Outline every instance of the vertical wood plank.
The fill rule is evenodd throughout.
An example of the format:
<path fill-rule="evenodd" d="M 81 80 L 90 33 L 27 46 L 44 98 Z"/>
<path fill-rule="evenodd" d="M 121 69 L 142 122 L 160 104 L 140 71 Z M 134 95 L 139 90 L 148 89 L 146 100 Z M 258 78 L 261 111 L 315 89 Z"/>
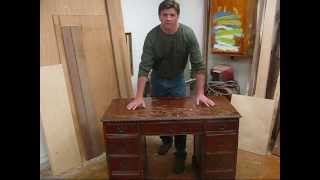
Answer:
<path fill-rule="evenodd" d="M 92 158 L 101 152 L 101 147 L 95 143 L 97 140 L 96 132 L 91 122 L 89 121 L 96 121 L 95 112 L 91 110 L 93 108 L 89 98 L 90 96 L 87 89 L 88 87 L 86 83 L 83 84 L 84 81 L 86 81 L 86 70 L 80 64 L 80 69 L 78 64 L 78 60 L 76 56 L 76 51 L 75 44 L 73 39 L 71 27 L 63 27 L 62 30 L 63 41 L 65 50 L 66 60 L 67 65 L 70 72 L 71 84 L 74 96 L 75 103 L 79 120 L 81 136 L 85 147 L 85 157 L 87 160 Z"/>
<path fill-rule="evenodd" d="M 263 13 L 265 8 L 265 1 L 267 0 L 260 0 L 258 4 L 257 11 L 257 18 L 255 36 L 253 53 L 252 60 L 250 68 L 249 87 L 248 94 L 249 96 L 253 96 L 255 91 L 257 75 L 259 61 L 261 46 L 261 37 L 260 33 L 262 28 Z"/>
<path fill-rule="evenodd" d="M 276 138 L 275 144 L 273 148 L 272 153 L 273 154 L 277 156 L 280 156 L 280 130 Z"/>
<path fill-rule="evenodd" d="M 90 86 L 87 67 L 85 53 L 83 46 L 81 27 L 79 26 L 75 26 L 77 27 L 71 27 L 71 31 L 75 55 L 77 62 L 77 64 L 79 75 L 81 82 L 82 93 L 84 100 L 88 124 L 88 128 L 90 129 L 93 153 L 91 157 L 89 158 L 93 158 L 101 154 L 104 150 L 103 142 L 103 138 L 101 133 L 99 133 L 99 126 L 96 125 L 100 122 L 99 121 L 93 98 L 92 97 L 92 91 L 90 91 Z"/>
<path fill-rule="evenodd" d="M 203 27 L 203 48 L 202 52 L 206 69 L 205 78 L 205 82 L 209 81 L 208 80 L 208 57 L 209 39 L 209 33 L 210 25 L 209 27 L 210 21 L 210 4 L 211 0 L 204 0 L 204 20 Z M 205 89 L 207 89 L 207 83 L 205 83 Z"/>
<path fill-rule="evenodd" d="M 276 86 L 273 99 L 274 99 L 274 108 L 272 116 L 272 122 L 271 120 L 272 129 L 270 129 L 270 135 L 269 139 L 271 140 L 270 143 L 272 143 L 272 139 L 274 142 L 274 138 L 273 135 L 278 132 L 276 132 L 279 127 L 276 126 L 280 125 L 280 119 L 277 117 L 279 117 L 280 109 L 280 72 L 277 79 L 277 81 Z"/>
<path fill-rule="evenodd" d="M 74 122 L 74 125 L 79 145 L 80 152 L 82 160 L 83 161 L 84 161 L 88 158 L 86 158 L 85 145 L 83 139 L 81 136 L 82 133 L 81 128 L 79 122 L 79 116 L 77 111 L 77 107 L 75 104 L 75 94 L 73 93 L 74 87 L 72 86 L 71 79 L 71 73 L 68 67 L 68 65 L 66 61 L 64 48 L 62 31 L 60 18 L 61 17 L 56 15 L 52 17 L 55 31 L 55 36 L 57 44 L 59 57 L 61 63 L 64 70 L 65 77 L 66 81 L 67 89 L 69 96 L 72 114 Z"/>
<path fill-rule="evenodd" d="M 81 163 L 81 158 L 71 112 L 70 106 L 63 69 L 61 64 L 57 65 L 46 66 L 40 67 L 40 111 L 41 119 L 44 131 L 44 135 L 47 143 L 48 149 L 48 154 L 52 172 L 54 175 L 59 174 L 68 170 L 72 168 L 78 167 Z"/>
<path fill-rule="evenodd" d="M 264 19 L 262 35 L 261 48 L 259 62 L 257 76 L 257 81 L 255 91 L 255 96 L 265 98 L 266 95 L 267 83 L 269 72 L 270 63 L 272 46 L 273 42 L 273 38 L 275 22 L 277 0 L 268 0 L 266 3 L 266 7 Z"/>
<path fill-rule="evenodd" d="M 123 23 L 121 4 L 121 1 L 109 0 L 105 0 L 106 4 L 106 11 L 109 22 L 110 31 L 113 50 L 115 63 L 116 67 L 116 71 L 120 93 L 121 98 L 129 98 L 133 96 L 133 92 L 132 87 L 130 69 L 130 65 L 128 52 L 126 50 L 125 39 L 125 35 Z"/>

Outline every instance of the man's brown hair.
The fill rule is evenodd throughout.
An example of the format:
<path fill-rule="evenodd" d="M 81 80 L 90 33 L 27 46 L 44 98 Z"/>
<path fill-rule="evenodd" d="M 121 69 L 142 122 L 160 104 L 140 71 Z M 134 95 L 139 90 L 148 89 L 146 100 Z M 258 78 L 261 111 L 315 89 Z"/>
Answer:
<path fill-rule="evenodd" d="M 174 9 L 176 10 L 178 17 L 180 13 L 180 10 L 179 3 L 178 3 L 174 0 L 165 0 L 161 2 L 158 9 L 158 14 L 160 17 L 160 12 L 165 9 L 175 8 Z"/>

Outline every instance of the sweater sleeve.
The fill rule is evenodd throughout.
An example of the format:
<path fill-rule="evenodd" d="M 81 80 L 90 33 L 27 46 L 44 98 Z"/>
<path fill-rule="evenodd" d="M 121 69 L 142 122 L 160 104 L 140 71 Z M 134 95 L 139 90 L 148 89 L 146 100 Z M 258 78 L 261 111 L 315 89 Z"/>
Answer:
<path fill-rule="evenodd" d="M 190 28 L 189 35 L 189 40 L 190 56 L 191 70 L 191 74 L 194 75 L 198 73 L 205 73 L 205 65 L 204 65 L 200 50 L 198 42 L 194 33 Z"/>
<path fill-rule="evenodd" d="M 140 61 L 139 68 L 138 77 L 143 76 L 148 77 L 148 75 L 150 71 L 153 66 L 154 62 L 154 54 L 152 46 L 152 40 L 151 33 L 148 33 L 146 38 L 144 42 L 143 50 L 141 58 L 141 63 Z"/>

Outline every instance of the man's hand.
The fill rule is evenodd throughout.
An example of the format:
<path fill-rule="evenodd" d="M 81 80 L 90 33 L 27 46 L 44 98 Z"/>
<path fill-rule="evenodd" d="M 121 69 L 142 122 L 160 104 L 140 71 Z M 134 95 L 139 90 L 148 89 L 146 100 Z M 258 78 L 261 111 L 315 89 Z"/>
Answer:
<path fill-rule="evenodd" d="M 212 100 L 205 96 L 206 95 L 200 94 L 202 95 L 197 95 L 196 98 L 196 105 L 199 105 L 200 102 L 204 103 L 205 105 L 209 107 L 210 106 L 214 106 L 215 104 Z"/>
<path fill-rule="evenodd" d="M 127 109 L 130 110 L 134 110 L 138 107 L 142 105 L 142 107 L 146 108 L 144 107 L 146 107 L 145 103 L 144 98 L 136 98 L 130 102 L 127 106 Z"/>

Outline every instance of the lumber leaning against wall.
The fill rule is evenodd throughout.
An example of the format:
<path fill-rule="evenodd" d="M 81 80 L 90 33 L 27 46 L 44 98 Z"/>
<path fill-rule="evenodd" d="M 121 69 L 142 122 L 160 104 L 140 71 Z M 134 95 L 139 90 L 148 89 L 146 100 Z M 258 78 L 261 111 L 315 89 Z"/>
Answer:
<path fill-rule="evenodd" d="M 133 96 L 133 92 L 131 80 L 130 65 L 129 56 L 126 45 L 124 28 L 123 21 L 121 3 L 121 1 L 116 0 L 105 0 L 106 4 L 107 17 L 109 19 L 111 38 L 113 46 L 114 56 L 118 78 L 120 81 L 118 82 L 120 91 L 120 96 L 124 98 L 129 98 Z"/>
<path fill-rule="evenodd" d="M 231 103 L 237 110 L 242 116 L 239 121 L 239 143 L 238 148 L 247 151 L 262 155 L 266 155 L 268 151 L 268 147 L 270 139 L 271 131 L 273 127 L 272 120 L 274 109 L 274 100 L 267 99 L 256 97 L 241 95 L 233 94 L 231 99 Z"/>
<path fill-rule="evenodd" d="M 256 81 L 255 91 L 254 95 L 258 97 L 261 97 L 266 98 L 267 82 L 269 74 L 269 70 L 271 58 L 271 52 L 274 38 L 275 28 L 275 19 L 277 7 L 277 1 L 279 0 L 267 0 L 266 2 L 266 6 L 263 23 L 261 45 L 260 56 L 258 64 L 257 78 Z"/>
<path fill-rule="evenodd" d="M 116 84 L 116 87 L 110 86 L 108 91 L 104 92 L 111 92 L 110 89 L 114 92 L 111 98 L 114 97 L 132 97 L 132 87 L 130 78 L 130 70 L 129 57 L 127 54 L 126 56 L 124 32 L 122 35 L 123 27 L 120 1 L 113 1 L 107 4 L 105 0 L 57 0 L 53 1 L 47 0 L 42 0 L 40 6 L 40 58 L 40 65 L 43 66 L 62 64 L 66 85 L 69 103 L 71 109 L 70 113 L 73 118 L 73 126 L 69 127 L 75 130 L 80 149 L 81 159 L 84 159 L 84 144 L 79 133 L 81 133 L 77 114 L 77 110 L 75 105 L 69 73 L 65 61 L 65 57 L 64 47 L 58 45 L 62 43 L 57 40 L 57 33 L 55 30 L 54 19 L 55 21 L 54 15 L 59 17 L 64 16 L 80 16 L 84 17 L 103 16 L 107 23 L 109 18 L 106 15 L 106 8 L 111 9 L 111 11 L 107 14 L 113 17 L 115 13 L 116 16 L 121 18 L 109 23 L 110 27 L 116 26 L 113 29 L 113 35 L 109 29 L 105 35 L 105 40 L 110 42 L 113 44 L 108 49 L 112 49 L 113 53 L 113 57 L 107 59 L 120 64 L 107 66 L 115 69 L 113 74 L 116 80 L 111 82 L 111 84 Z M 101 98 L 101 92 L 105 88 L 94 88 L 90 87 L 91 89 L 101 89 L 98 93 L 94 92 L 92 94 L 94 101 L 98 119 L 103 113 L 106 105 L 109 99 Z M 94 53 L 89 53 L 93 50 L 86 50 L 91 47 L 90 41 L 94 43 L 94 39 L 90 39 L 87 35 L 87 40 L 83 40 L 90 43 L 84 43 L 84 48 L 88 53 L 85 55 L 93 56 Z M 90 82 L 90 86 L 95 85 L 104 85 L 107 83 L 99 83 L 98 81 Z M 66 167 L 64 170 L 58 171 L 53 171 L 54 176 L 67 169 Z M 111 71 L 108 71 L 108 78 L 113 76 L 110 76 Z M 89 71 L 89 77 L 92 78 L 93 76 Z M 89 63 L 91 69 L 94 63 Z M 114 35 L 117 30 L 118 32 L 117 36 Z M 96 100 L 100 98 L 100 102 Z M 119 95 L 117 91 L 121 92 Z M 97 39 L 96 36 L 92 37 Z M 56 121 L 52 121 L 53 124 Z"/>
<path fill-rule="evenodd" d="M 58 50 L 56 43 L 54 28 L 52 17 L 54 15 L 106 15 L 105 6 L 105 2 L 102 0 L 45 0 L 41 0 L 40 3 L 40 65 L 42 66 L 56 64 L 61 64 L 59 57 Z"/>
<path fill-rule="evenodd" d="M 48 151 L 48 155 L 51 167 L 53 174 L 58 174 L 63 172 L 69 169 L 79 166 L 81 163 L 81 158 L 75 131 L 73 123 L 73 119 L 71 114 L 70 103 L 67 92 L 65 79 L 63 69 L 61 64 L 57 65 L 46 66 L 40 67 L 40 112 L 42 124 L 44 131 L 45 140 L 47 143 Z"/>

